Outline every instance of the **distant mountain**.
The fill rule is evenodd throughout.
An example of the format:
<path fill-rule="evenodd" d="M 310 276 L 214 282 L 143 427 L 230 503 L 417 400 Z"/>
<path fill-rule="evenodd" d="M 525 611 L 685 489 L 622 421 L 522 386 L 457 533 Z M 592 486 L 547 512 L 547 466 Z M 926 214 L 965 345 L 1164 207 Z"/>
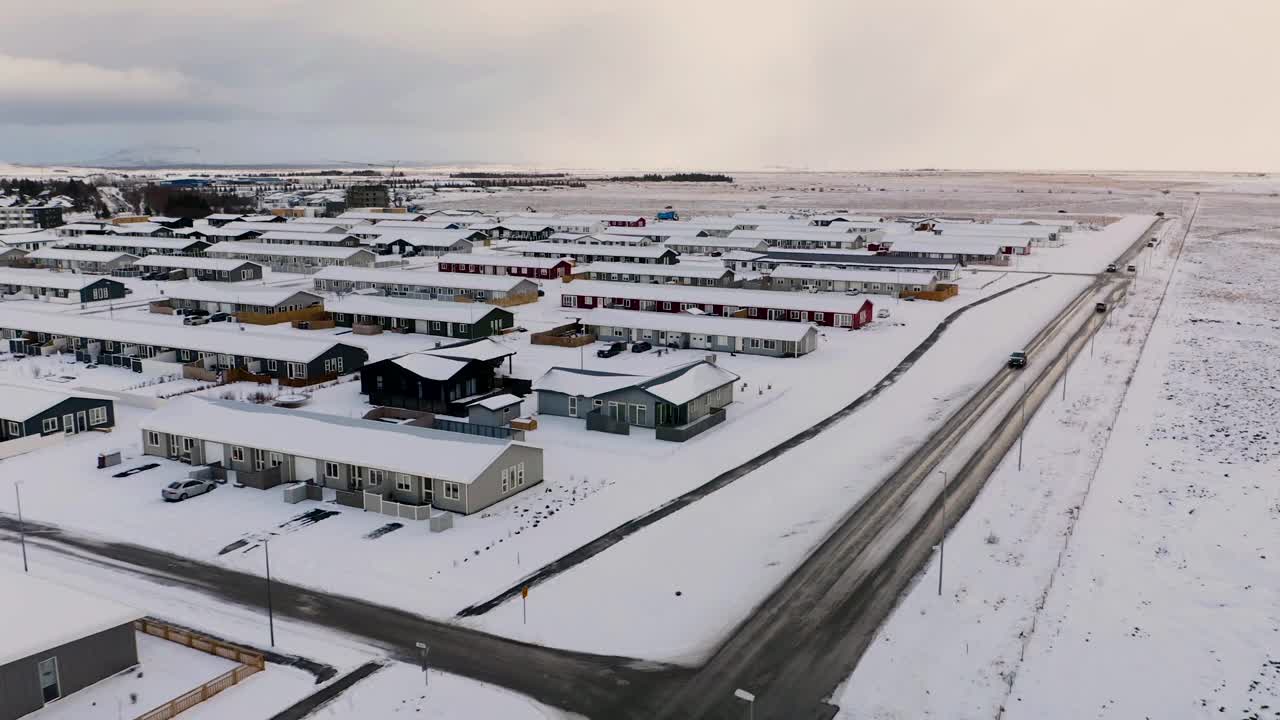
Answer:
<path fill-rule="evenodd" d="M 146 145 L 122 148 L 103 156 L 86 161 L 83 165 L 92 167 L 136 169 L 140 168 L 187 167 L 200 164 L 200 149 L 196 147 L 175 145 Z"/>

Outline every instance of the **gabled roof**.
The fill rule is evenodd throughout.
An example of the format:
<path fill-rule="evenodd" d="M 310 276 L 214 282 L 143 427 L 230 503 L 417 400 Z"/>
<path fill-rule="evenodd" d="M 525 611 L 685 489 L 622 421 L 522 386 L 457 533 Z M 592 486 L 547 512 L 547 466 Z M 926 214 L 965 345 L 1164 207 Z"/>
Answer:
<path fill-rule="evenodd" d="M 106 598 L 36 577 L 31 574 L 5 569 L 0 571 L 0 586 L 5 590 L 0 595 L 0 637 L 5 639 L 0 646 L 0 667 L 34 655 L 41 655 L 53 649 L 132 622 L 145 616 L 142 611 Z M 39 619 L 33 617 L 38 611 Z"/>
<path fill-rule="evenodd" d="M 315 223 L 291 223 L 236 221 L 226 224 L 224 228 L 235 230 L 249 230 L 261 232 L 269 232 L 285 230 L 295 232 L 324 233 L 335 232 L 346 232 L 346 225 Z"/>
<path fill-rule="evenodd" d="M 644 376 L 560 367 L 553 367 L 533 383 L 533 390 L 559 393 L 567 395 L 593 398 L 631 388 L 639 389 L 663 401 L 678 405 L 682 405 L 737 380 L 739 376 L 704 359 L 672 368 L 656 376 Z"/>
<path fill-rule="evenodd" d="M 106 399 L 101 396 L 83 393 L 66 393 L 48 389 L 6 384 L 0 384 L 0 397 L 4 398 L 0 405 L 0 419 L 23 422 L 37 414 L 43 412 L 68 399 L 79 398 Z"/>
<path fill-rule="evenodd" d="M 461 264 L 467 264 L 481 266 L 514 267 L 541 269 L 550 269 L 562 263 L 573 264 L 572 258 L 545 258 L 489 254 L 467 254 L 451 253 L 442 255 L 438 259 L 438 263 Z"/>
<path fill-rule="evenodd" d="M 283 230 L 277 231 L 273 230 L 263 233 L 257 240 L 262 243 L 269 243 L 273 241 L 277 241 L 289 244 L 301 244 L 318 243 L 327 245 L 331 244 L 336 245 L 348 240 L 356 239 L 353 234 L 337 233 L 318 233 Z"/>
<path fill-rule="evenodd" d="M 220 271 L 231 271 L 247 265 L 261 266 L 249 260 L 165 255 L 148 255 L 134 262 L 134 266 L 145 267 L 158 267 L 192 269 L 200 269 Z"/>
<path fill-rule="evenodd" d="M 277 306 L 297 295 L 305 295 L 317 304 L 323 299 L 314 293 L 294 288 L 254 287 L 243 287 L 239 286 L 227 287 L 228 283 L 192 281 L 191 282 L 167 284 L 162 291 L 163 296 L 177 299 L 210 302 L 232 303 L 246 305 Z"/>
<path fill-rule="evenodd" d="M 89 262 L 108 262 L 123 258 L 136 259 L 135 255 L 122 252 L 85 250 L 74 250 L 62 248 L 45 247 L 31 252 L 27 257 L 33 259 L 63 260 Z"/>
<path fill-rule="evenodd" d="M 32 269 L 0 267 L 0 285 L 15 285 L 73 290 L 80 290 L 103 280 L 119 281 L 96 275 L 73 274 L 42 269 Z"/>
<path fill-rule="evenodd" d="M 734 271 L 721 266 L 698 265 L 691 263 L 682 263 L 674 265 L 642 263 L 608 262 L 594 262 L 589 264 L 580 265 L 576 268 L 575 273 L 597 273 L 643 275 L 662 277 L 678 277 L 719 279 Z"/>
<path fill-rule="evenodd" d="M 813 325 L 805 323 L 747 318 L 736 318 L 702 314 L 638 311 L 603 308 L 587 311 L 580 316 L 580 322 L 590 326 L 678 332 L 769 340 L 799 342 L 808 334 L 816 331 Z"/>
<path fill-rule="evenodd" d="M 318 279 L 396 285 L 411 287 L 442 287 L 499 292 L 507 292 L 532 281 L 517 276 L 443 272 L 419 270 L 386 269 L 331 266 L 322 269 L 311 277 Z"/>
<path fill-rule="evenodd" d="M 421 351 L 426 354 L 459 359 L 474 359 L 488 362 L 505 358 L 517 354 L 517 350 L 510 348 L 508 345 L 487 337 Z"/>
<path fill-rule="evenodd" d="M 436 301 L 352 294 L 337 298 L 327 298 L 324 303 L 325 310 L 331 312 L 403 319 L 463 323 L 469 324 L 480 321 L 494 311 L 508 312 L 495 306 L 481 303 Z"/>
<path fill-rule="evenodd" d="M 522 254 L 561 254 L 566 256 L 579 255 L 656 258 L 662 257 L 668 254 L 678 254 L 675 250 L 658 245 L 652 246 L 625 246 L 595 245 L 575 243 L 559 243 L 533 242 L 519 245 L 511 249 Z"/>
<path fill-rule="evenodd" d="M 447 380 L 455 376 L 468 366 L 468 361 L 442 357 L 421 353 L 412 353 L 393 358 L 388 361 L 418 376 L 437 381 Z"/>
<path fill-rule="evenodd" d="M 261 256 L 287 256 L 341 259 L 345 260 L 359 254 L 371 254 L 369 250 L 359 247 L 331 247 L 323 246 L 226 241 L 214 244 L 205 251 L 207 255 L 222 256 L 240 255 Z"/>
<path fill-rule="evenodd" d="M 480 406 L 493 411 L 496 411 L 509 406 L 520 404 L 523 400 L 519 397 L 509 393 L 505 393 L 480 400 L 470 404 Z"/>

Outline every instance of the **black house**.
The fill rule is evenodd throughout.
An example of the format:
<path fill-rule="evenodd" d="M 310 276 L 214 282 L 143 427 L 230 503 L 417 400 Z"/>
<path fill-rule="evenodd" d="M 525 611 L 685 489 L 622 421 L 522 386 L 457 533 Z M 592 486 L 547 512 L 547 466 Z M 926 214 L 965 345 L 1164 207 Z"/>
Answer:
<path fill-rule="evenodd" d="M 424 352 L 417 352 L 365 365 L 361 370 L 361 392 L 368 395 L 370 404 L 395 407 L 454 416 L 466 416 L 466 405 L 500 392 L 492 363 L 476 359 L 445 357 Z"/>
<path fill-rule="evenodd" d="M 0 388 L 0 394 L 4 400 L 0 405 L 0 442 L 25 437 L 58 434 L 75 434 L 92 430 L 114 427 L 114 407 L 111 399 L 87 395 L 73 395 L 49 390 L 7 385 Z"/>

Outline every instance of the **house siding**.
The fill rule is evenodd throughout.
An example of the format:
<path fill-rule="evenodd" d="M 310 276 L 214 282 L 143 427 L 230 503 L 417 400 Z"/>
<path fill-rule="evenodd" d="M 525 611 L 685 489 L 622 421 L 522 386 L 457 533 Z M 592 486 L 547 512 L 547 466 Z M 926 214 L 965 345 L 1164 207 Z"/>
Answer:
<path fill-rule="evenodd" d="M 0 720 L 13 720 L 42 708 L 44 704 L 38 677 L 38 662 L 56 656 L 60 691 L 62 698 L 114 674 L 138 664 L 135 630 L 130 622 L 0 666 Z"/>
<path fill-rule="evenodd" d="M 483 472 L 468 485 L 464 487 L 467 513 L 474 513 L 498 502 L 525 491 L 543 481 L 543 455 L 541 449 L 525 446 L 513 445 L 508 448 Z M 511 468 L 520 462 L 525 462 L 525 484 L 519 489 L 509 488 L 505 494 L 501 490 L 501 473 L 503 468 Z"/>

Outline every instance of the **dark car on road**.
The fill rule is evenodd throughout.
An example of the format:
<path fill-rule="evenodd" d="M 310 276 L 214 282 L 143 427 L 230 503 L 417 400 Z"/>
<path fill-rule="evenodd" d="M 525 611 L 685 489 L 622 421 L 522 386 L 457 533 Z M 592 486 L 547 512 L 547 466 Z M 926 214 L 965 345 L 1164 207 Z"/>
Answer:
<path fill-rule="evenodd" d="M 1095 311 L 1098 313 L 1105 313 L 1108 308 L 1107 303 L 1103 302 L 1097 302 L 1095 305 Z"/>
<path fill-rule="evenodd" d="M 1027 362 L 1027 353 L 1024 351 L 1016 351 L 1011 353 L 1008 360 L 1008 367 L 1013 368 L 1022 368 L 1026 366 Z"/>
<path fill-rule="evenodd" d="M 610 343 L 608 347 L 598 350 L 596 354 L 598 358 L 609 358 L 622 353 L 625 349 L 625 344 L 620 342 Z"/>

